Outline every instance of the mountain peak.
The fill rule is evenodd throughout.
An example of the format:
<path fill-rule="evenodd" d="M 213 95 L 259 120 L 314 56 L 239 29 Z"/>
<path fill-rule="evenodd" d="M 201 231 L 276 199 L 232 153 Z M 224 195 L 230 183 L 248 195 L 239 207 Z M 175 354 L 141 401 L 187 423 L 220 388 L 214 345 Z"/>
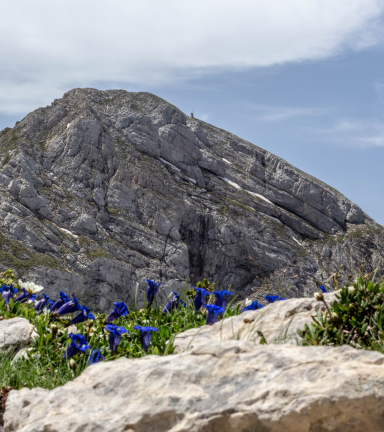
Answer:
<path fill-rule="evenodd" d="M 87 89 L 72 89 L 49 106 L 33 111 L 14 127 L 0 132 L 0 155 L 2 162 L 0 177 L 3 250 L 0 255 L 3 265 L 35 279 L 52 291 L 68 290 L 67 284 L 74 286 L 77 293 L 88 295 L 98 309 L 106 309 L 112 302 L 129 300 L 129 289 L 139 282 L 139 289 L 144 289 L 144 278 L 163 279 L 166 292 L 179 288 L 187 276 L 193 284 L 205 277 L 225 287 L 229 286 L 242 297 L 252 294 L 257 296 L 264 275 L 274 281 L 281 277 L 285 268 L 289 277 L 298 275 L 288 293 L 306 295 L 314 288 L 312 277 L 327 277 L 343 264 L 345 276 L 369 254 L 367 265 L 374 266 L 384 251 L 384 231 L 357 206 L 333 188 L 299 170 L 280 158 L 227 132 L 185 114 L 176 107 L 152 94 L 112 90 Z"/>

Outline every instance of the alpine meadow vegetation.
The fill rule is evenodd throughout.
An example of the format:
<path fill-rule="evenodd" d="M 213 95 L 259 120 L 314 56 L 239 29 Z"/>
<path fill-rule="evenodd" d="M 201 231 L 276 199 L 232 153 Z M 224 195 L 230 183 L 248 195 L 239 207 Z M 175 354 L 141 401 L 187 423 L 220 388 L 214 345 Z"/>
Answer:
<path fill-rule="evenodd" d="M 0 321 L 22 316 L 35 326 L 38 335 L 28 347 L 16 353 L 4 348 L 0 352 L 0 390 L 6 393 L 11 388 L 17 389 L 39 387 L 51 389 L 64 384 L 79 375 L 86 368 L 98 362 L 114 360 L 122 357 L 137 358 L 149 355 L 169 355 L 175 353 L 174 340 L 178 334 L 190 329 L 213 324 L 219 320 L 251 310 L 261 309 L 267 304 L 287 299 L 278 295 L 267 294 L 262 303 L 246 299 L 244 308 L 231 290 L 215 290 L 215 283 L 209 283 L 206 279 L 189 290 L 186 280 L 179 293 L 172 291 L 163 305 L 157 303 L 157 293 L 161 284 L 147 279 L 148 284 L 142 308 L 137 305 L 137 290 L 130 306 L 123 302 L 114 302 L 114 308 L 107 313 L 94 313 L 72 294 L 72 298 L 62 291 L 59 299 L 51 299 L 42 292 L 44 288 L 32 282 L 16 281 L 15 274 L 10 270 L 0 274 Z M 336 300 L 328 304 L 323 293 L 338 289 L 338 274 L 334 274 L 332 288 L 317 283 L 318 291 L 314 294 L 316 299 L 325 304 L 325 313 L 318 312 L 312 319 L 312 323 L 297 331 L 299 338 L 298 343 L 305 345 L 324 345 L 337 346 L 347 344 L 357 349 L 375 350 L 384 353 L 384 279 L 376 277 L 377 272 L 365 276 L 361 270 L 352 283 L 348 282 L 336 293 Z M 260 343 L 267 343 L 263 337 Z"/>

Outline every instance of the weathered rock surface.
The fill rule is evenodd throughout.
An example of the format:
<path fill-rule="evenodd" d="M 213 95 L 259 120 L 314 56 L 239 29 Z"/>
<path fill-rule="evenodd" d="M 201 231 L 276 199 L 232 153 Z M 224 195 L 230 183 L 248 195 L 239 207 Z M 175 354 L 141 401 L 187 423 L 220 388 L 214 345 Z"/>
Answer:
<path fill-rule="evenodd" d="M 40 389 L 11 391 L 7 401 L 4 422 L 4 432 L 63 432 L 118 432 L 123 431 L 152 432 L 249 432 L 253 431 L 274 432 L 359 432 L 363 431 L 378 432 L 383 431 L 384 401 L 384 357 L 381 353 L 356 350 L 348 346 L 338 347 L 304 347 L 285 345 L 264 346 L 242 341 L 214 343 L 197 348 L 188 353 L 163 357 L 150 356 L 139 359 L 121 359 L 91 366 L 77 379 L 51 391 Z"/>
<path fill-rule="evenodd" d="M 313 298 L 305 298 L 289 299 L 285 301 L 278 301 L 258 310 L 244 312 L 239 315 L 226 318 L 212 325 L 208 325 L 198 328 L 194 328 L 177 335 L 174 342 L 176 352 L 181 353 L 195 347 L 217 341 L 242 340 L 260 344 L 261 337 L 258 332 L 261 332 L 267 343 L 280 344 L 292 344 L 296 345 L 300 340 L 297 333 L 297 329 L 303 329 L 305 325 L 313 322 L 312 318 L 319 310 L 322 314 L 326 313 L 326 308 L 323 302 L 318 301 Z M 325 301 L 331 305 L 336 299 L 337 290 L 335 292 L 324 294 Z"/>
<path fill-rule="evenodd" d="M 35 327 L 27 320 L 23 318 L 16 317 L 16 318 L 9 319 L 0 321 L 0 349 L 17 349 L 21 348 L 26 347 L 37 334 Z"/>
<path fill-rule="evenodd" d="M 285 288 L 288 296 L 307 295 L 315 288 L 312 277 L 328 276 L 344 265 L 343 281 L 368 254 L 366 269 L 370 272 L 384 252 L 384 230 L 357 206 L 331 187 L 302 172 L 276 156 L 231 134 L 185 114 L 160 98 L 147 93 L 130 93 L 121 90 L 101 91 L 90 89 L 74 89 L 45 108 L 41 108 L 28 115 L 12 129 L 8 128 L 0 133 L 0 263 L 45 286 L 48 294 L 55 298 L 60 290 L 73 291 L 95 308 L 106 311 L 114 301 L 129 301 L 129 289 L 139 284 L 139 299 L 146 285 L 145 277 L 164 281 L 162 291 L 178 290 L 187 276 L 193 284 L 204 277 L 224 287 L 231 285 L 241 298 L 252 295 L 257 299 L 263 296 L 261 279 L 265 276 L 273 283 L 280 281 L 284 269 L 288 268 Z M 253 257 L 257 266 L 248 257 Z"/>

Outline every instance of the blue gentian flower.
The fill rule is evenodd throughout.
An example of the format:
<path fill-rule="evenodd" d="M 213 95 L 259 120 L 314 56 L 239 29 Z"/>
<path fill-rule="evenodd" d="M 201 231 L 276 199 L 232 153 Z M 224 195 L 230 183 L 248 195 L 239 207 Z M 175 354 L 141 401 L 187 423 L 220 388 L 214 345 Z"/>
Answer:
<path fill-rule="evenodd" d="M 176 307 L 177 307 L 179 303 L 180 297 L 176 292 L 172 291 L 173 293 L 173 295 L 171 299 L 167 302 L 162 311 L 163 314 L 165 314 L 171 311 Z"/>
<path fill-rule="evenodd" d="M 59 309 L 57 309 L 56 313 L 60 316 L 66 315 L 78 311 L 76 310 L 81 310 L 81 307 L 77 298 L 72 293 L 73 298 L 74 299 L 70 301 L 61 306 Z"/>
<path fill-rule="evenodd" d="M 227 298 L 230 296 L 234 295 L 233 293 L 227 290 L 223 290 L 219 291 L 215 291 L 213 292 L 215 296 L 215 304 L 216 306 L 225 308 L 227 305 L 229 299 Z"/>
<path fill-rule="evenodd" d="M 106 320 L 108 323 L 113 321 L 121 317 L 121 316 L 125 316 L 130 313 L 125 303 L 124 302 L 118 303 L 120 302 L 115 302 L 114 304 L 115 306 L 114 311 L 110 313 Z"/>
<path fill-rule="evenodd" d="M 50 301 L 51 301 L 47 295 L 43 294 L 43 299 L 39 300 L 36 304 L 35 306 L 35 310 L 38 312 L 41 312 L 46 306 L 49 300 Z"/>
<path fill-rule="evenodd" d="M 15 304 L 17 302 L 24 303 L 32 297 L 30 293 L 24 288 L 22 288 L 22 293 L 14 299 Z M 36 299 L 36 295 L 34 295 L 35 297 Z"/>
<path fill-rule="evenodd" d="M 13 298 L 14 294 L 15 294 L 19 291 L 12 284 L 9 286 L 8 286 L 4 284 L 0 289 L 1 294 L 2 292 L 2 296 L 4 299 L 5 305 L 8 306 L 9 304 L 10 299 Z"/>
<path fill-rule="evenodd" d="M 198 288 L 194 287 L 197 293 L 195 297 L 194 302 L 195 311 L 201 310 L 200 309 L 201 307 L 206 301 L 205 297 L 210 295 L 211 293 L 207 291 L 203 288 Z"/>
<path fill-rule="evenodd" d="M 71 342 L 68 346 L 66 351 L 63 355 L 64 360 L 65 359 L 69 359 L 80 352 L 84 352 L 89 349 L 91 349 L 91 346 L 89 346 L 84 336 L 70 333 L 68 336 L 70 337 L 71 341 Z"/>
<path fill-rule="evenodd" d="M 278 301 L 281 300 L 279 301 L 287 300 L 286 298 L 282 298 L 277 295 L 267 295 L 263 298 L 268 301 L 269 305 L 271 303 L 275 303 L 273 302 Z"/>
<path fill-rule="evenodd" d="M 73 318 L 69 323 L 68 325 L 79 324 L 85 322 L 89 320 L 94 320 L 95 318 L 95 316 L 91 313 L 89 308 L 80 306 L 80 313 Z"/>
<path fill-rule="evenodd" d="M 151 305 L 152 304 L 159 287 L 162 283 L 155 283 L 155 282 L 148 279 L 145 280 L 149 283 L 148 284 L 146 293 L 146 297 L 147 303 Z"/>
<path fill-rule="evenodd" d="M 123 327 L 119 327 L 111 324 L 109 324 L 105 326 L 105 330 L 109 331 L 109 343 L 110 349 L 113 353 L 116 352 L 116 351 L 121 340 L 122 334 L 126 333 L 130 333 Z"/>
<path fill-rule="evenodd" d="M 251 310 L 255 310 L 263 308 L 263 305 L 262 305 L 257 301 L 256 300 L 247 306 L 243 308 L 243 312 Z"/>
<path fill-rule="evenodd" d="M 324 286 L 322 285 L 319 287 L 320 289 L 323 293 L 327 293 L 328 292 Z"/>
<path fill-rule="evenodd" d="M 224 307 L 220 307 L 215 305 L 211 305 L 203 304 L 203 305 L 208 311 L 206 322 L 207 325 L 211 325 L 217 322 L 218 317 L 223 315 L 225 311 Z"/>
<path fill-rule="evenodd" d="M 90 355 L 88 362 L 89 365 L 91 365 L 101 361 L 105 359 L 105 357 L 100 354 L 100 348 L 96 349 L 94 349 Z"/>
<path fill-rule="evenodd" d="M 71 300 L 69 296 L 64 293 L 65 292 L 60 291 L 60 299 L 55 302 L 52 306 L 51 308 L 51 312 L 52 312 L 58 309 L 66 303 L 70 302 Z"/>
<path fill-rule="evenodd" d="M 139 330 L 140 330 L 140 338 L 141 346 L 144 351 L 147 351 L 149 347 L 152 335 L 152 332 L 158 332 L 158 329 L 154 327 L 150 327 L 134 326 L 134 329 Z"/>
<path fill-rule="evenodd" d="M 51 313 L 51 309 L 55 302 L 50 299 L 48 299 L 46 306 L 47 310 L 48 308 Z"/>

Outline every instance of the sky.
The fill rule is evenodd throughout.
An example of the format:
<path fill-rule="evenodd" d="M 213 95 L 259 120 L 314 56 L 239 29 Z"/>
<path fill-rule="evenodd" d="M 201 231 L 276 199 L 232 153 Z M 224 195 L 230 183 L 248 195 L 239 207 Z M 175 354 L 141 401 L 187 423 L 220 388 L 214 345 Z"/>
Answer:
<path fill-rule="evenodd" d="M 3 5 L 0 22 L 0 130 L 15 123 L 36 108 L 47 105 L 74 87 L 87 87 L 151 92 L 165 99 L 185 112 L 235 134 L 277 155 L 335 188 L 357 204 L 380 224 L 384 225 L 383 175 L 384 143 L 384 0 L 220 0 L 107 0 L 56 0 L 52 2 L 45 0 L 14 0 Z"/>

